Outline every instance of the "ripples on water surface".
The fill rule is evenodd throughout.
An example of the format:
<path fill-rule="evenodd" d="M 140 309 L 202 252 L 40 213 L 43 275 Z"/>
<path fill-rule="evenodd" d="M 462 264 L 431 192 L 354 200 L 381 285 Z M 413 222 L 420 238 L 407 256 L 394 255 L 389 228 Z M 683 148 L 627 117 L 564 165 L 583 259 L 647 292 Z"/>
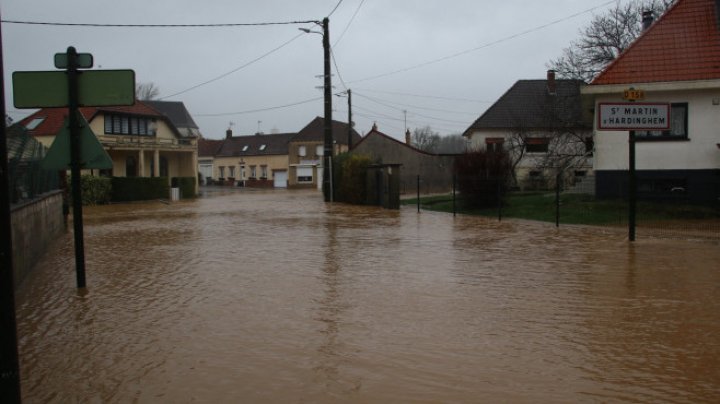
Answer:
<path fill-rule="evenodd" d="M 318 192 L 235 192 L 176 204 L 135 204 L 85 208 L 87 293 L 76 292 L 71 234 L 63 238 L 22 286 L 17 296 L 23 397 L 26 402 L 542 402 L 716 402 L 720 400 L 720 246 L 716 243 L 641 240 L 629 245 L 622 232 L 541 224 L 457 216 L 405 209 L 394 211 L 340 205 L 324 206 Z"/>

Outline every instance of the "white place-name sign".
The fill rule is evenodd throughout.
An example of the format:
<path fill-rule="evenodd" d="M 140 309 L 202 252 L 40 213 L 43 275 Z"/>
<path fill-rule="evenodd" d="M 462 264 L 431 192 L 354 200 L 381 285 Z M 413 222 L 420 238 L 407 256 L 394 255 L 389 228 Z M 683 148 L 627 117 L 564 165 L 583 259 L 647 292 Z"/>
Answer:
<path fill-rule="evenodd" d="M 598 123 L 597 130 L 666 130 L 670 128 L 670 103 L 638 103 L 628 102 L 626 103 L 599 103 Z"/>

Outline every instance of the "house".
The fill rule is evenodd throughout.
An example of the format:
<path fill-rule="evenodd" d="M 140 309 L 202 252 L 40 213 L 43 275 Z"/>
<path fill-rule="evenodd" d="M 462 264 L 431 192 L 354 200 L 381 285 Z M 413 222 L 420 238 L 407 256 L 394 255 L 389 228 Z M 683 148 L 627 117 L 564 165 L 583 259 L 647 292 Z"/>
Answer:
<path fill-rule="evenodd" d="M 463 134 L 468 140 L 470 149 L 492 151 L 503 150 L 509 153 L 514 168 L 513 177 L 516 186 L 522 189 L 546 188 L 554 185 L 556 174 L 561 171 L 566 182 L 574 183 L 591 174 L 593 145 L 591 117 L 583 112 L 580 90 L 584 83 L 580 80 L 555 79 L 555 71 L 549 70 L 545 80 L 519 80 L 472 124 Z"/>
<path fill-rule="evenodd" d="M 215 176 L 214 161 L 215 157 L 218 153 L 224 141 L 225 140 L 198 138 L 198 169 L 200 184 L 205 185 L 209 185 L 213 183 L 214 174 Z"/>
<path fill-rule="evenodd" d="M 173 124 L 183 138 L 200 138 L 202 135 L 199 128 L 186 108 L 183 102 L 173 101 L 164 101 L 148 100 L 143 102 L 166 116 Z"/>
<path fill-rule="evenodd" d="M 659 131 L 636 131 L 636 148 L 637 191 L 640 198 L 680 198 L 695 202 L 717 202 L 720 197 L 720 101 L 720 0 L 678 0 L 655 22 L 648 21 L 647 28 L 630 46 L 603 70 L 582 92 L 595 105 L 604 102 L 622 102 L 624 90 L 631 88 L 645 92 L 643 102 L 670 103 L 670 129 Z M 628 131 L 596 131 L 596 149 L 595 170 L 597 196 L 605 198 L 613 198 L 627 195 L 629 159 Z"/>
<path fill-rule="evenodd" d="M 452 190 L 453 176 L 453 168 L 455 155 L 443 155 L 427 153 L 410 145 L 410 132 L 406 132 L 406 142 L 402 142 L 379 131 L 375 124 L 371 131 L 363 137 L 361 141 L 355 145 L 351 151 L 352 154 L 367 155 L 377 162 L 386 165 L 400 166 L 400 179 L 399 190 L 400 194 L 417 192 L 418 175 L 421 181 L 421 193 L 432 193 L 447 192 Z"/>
<path fill-rule="evenodd" d="M 212 177 L 216 183 L 236 186 L 288 188 L 288 149 L 290 140 L 294 137 L 296 133 L 270 134 L 259 134 L 247 136 L 233 136 L 232 130 L 228 129 L 226 136 L 214 157 L 213 164 L 213 173 Z"/>
<path fill-rule="evenodd" d="M 288 183 L 290 188 L 321 188 L 322 184 L 323 161 L 322 157 L 324 153 L 324 118 L 316 117 L 293 137 L 289 144 L 289 160 Z M 348 124 L 332 120 L 333 140 L 333 156 L 348 151 L 348 131 L 352 137 L 352 143 L 356 144 L 360 141 L 361 137 L 354 129 L 350 129 Z"/>
<path fill-rule="evenodd" d="M 91 170 L 90 174 L 124 177 L 167 177 L 169 185 L 171 177 L 190 177 L 197 178 L 197 139 L 191 134 L 183 135 L 173 123 L 170 118 L 143 101 L 137 101 L 133 106 L 113 107 L 83 107 L 79 109 L 81 114 L 113 162 L 113 168 L 109 170 Z M 44 108 L 21 120 L 20 124 L 26 128 L 33 137 L 47 147 L 51 146 L 56 135 L 61 129 L 68 112 L 67 108 Z"/>

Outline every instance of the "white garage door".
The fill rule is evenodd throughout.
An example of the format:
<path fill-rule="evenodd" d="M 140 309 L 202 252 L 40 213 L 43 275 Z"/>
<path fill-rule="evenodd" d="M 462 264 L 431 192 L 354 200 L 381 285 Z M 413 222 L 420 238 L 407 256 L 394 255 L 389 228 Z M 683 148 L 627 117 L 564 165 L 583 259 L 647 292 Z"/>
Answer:
<path fill-rule="evenodd" d="M 287 188 L 288 176 L 288 172 L 286 171 L 275 171 L 274 174 L 274 187 L 279 188 Z"/>

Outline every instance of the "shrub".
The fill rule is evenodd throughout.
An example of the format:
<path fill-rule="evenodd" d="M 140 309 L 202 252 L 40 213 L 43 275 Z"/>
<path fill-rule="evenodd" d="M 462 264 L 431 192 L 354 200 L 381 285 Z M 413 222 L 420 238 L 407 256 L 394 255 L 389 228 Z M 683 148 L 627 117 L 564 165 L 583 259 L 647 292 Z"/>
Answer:
<path fill-rule="evenodd" d="M 335 157 L 333 163 L 334 168 L 333 172 L 334 194 L 334 200 L 354 204 L 364 204 L 366 201 L 366 179 L 368 167 L 373 163 L 371 157 L 364 155 L 343 153 Z"/>
<path fill-rule="evenodd" d="M 457 187 L 467 208 L 479 208 L 494 207 L 501 203 L 507 187 L 507 181 L 512 170 L 509 155 L 505 152 L 488 152 L 484 150 L 475 150 L 459 156 L 455 159 L 454 171 L 457 177 Z"/>
<path fill-rule="evenodd" d="M 169 194 L 168 177 L 112 177 L 112 200 L 118 202 L 159 199 L 169 199 Z"/>
<path fill-rule="evenodd" d="M 171 180 L 172 187 L 176 187 L 180 188 L 180 192 L 182 199 L 187 199 L 196 197 L 195 192 L 195 184 L 197 181 L 197 179 L 193 177 L 173 177 Z"/>
<path fill-rule="evenodd" d="M 110 203 L 112 191 L 112 182 L 110 178 L 106 177 L 97 177 L 89 175 L 83 175 L 81 178 L 82 204 L 85 205 L 90 205 L 105 204 Z"/>

